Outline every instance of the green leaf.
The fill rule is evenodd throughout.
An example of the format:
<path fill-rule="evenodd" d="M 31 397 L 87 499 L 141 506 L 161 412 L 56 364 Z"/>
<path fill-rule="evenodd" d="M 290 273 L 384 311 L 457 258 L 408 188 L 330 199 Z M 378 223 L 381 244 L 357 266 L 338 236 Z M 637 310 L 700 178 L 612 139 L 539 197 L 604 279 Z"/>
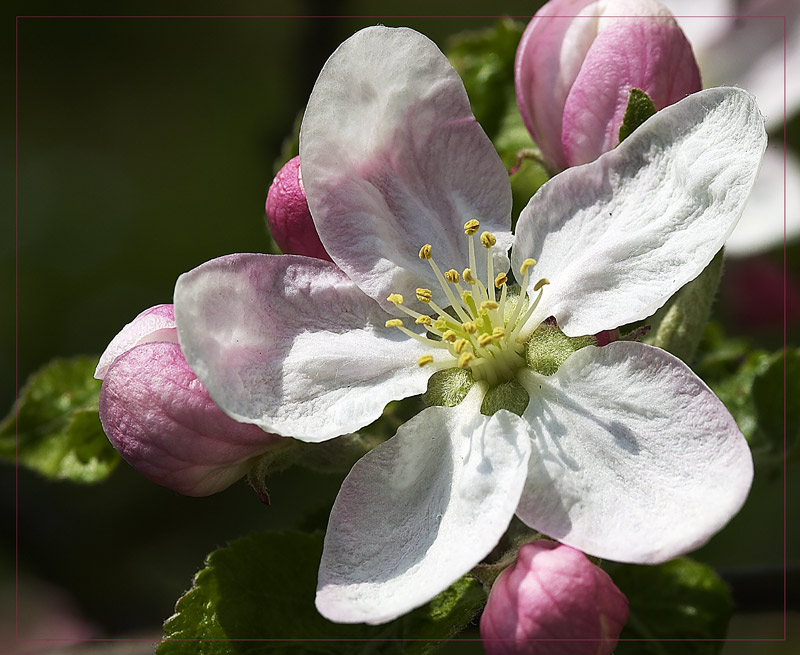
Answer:
<path fill-rule="evenodd" d="M 689 364 L 694 357 L 709 320 L 710 309 L 714 299 L 722 270 L 723 254 L 721 249 L 714 258 L 699 276 L 685 285 L 660 309 L 647 321 L 651 326 L 651 330 L 645 338 L 644 342 L 667 350 Z"/>
<path fill-rule="evenodd" d="M 175 614 L 164 623 L 165 639 L 157 649 L 157 655 L 211 655 L 275 653 L 429 653 L 438 646 L 437 640 L 450 638 L 470 622 L 486 600 L 482 585 L 466 575 L 428 604 L 388 624 L 377 626 L 334 624 L 320 616 L 314 606 L 317 571 L 322 551 L 323 535 L 287 531 L 257 533 L 233 542 L 228 546 L 210 554 L 203 569 L 195 577 L 193 588 L 178 601 Z M 271 639 L 277 641 L 236 641 L 235 640 Z M 401 641 L 406 639 L 431 641 Z"/>
<path fill-rule="evenodd" d="M 18 456 L 18 462 L 50 478 L 82 483 L 93 483 L 105 479 L 117 465 L 119 457 L 103 432 L 98 415 L 98 400 L 101 382 L 93 377 L 98 358 L 81 356 L 68 359 L 57 359 L 50 362 L 30 377 L 21 391 L 17 403 L 0 425 L 0 456 L 10 460 Z"/>
<path fill-rule="evenodd" d="M 523 23 L 506 18 L 498 21 L 493 27 L 480 31 L 463 33 L 453 37 L 445 53 L 461 77 L 467 90 L 474 115 L 491 139 L 496 135 L 505 116 L 509 105 L 516 105 L 514 85 L 514 62 L 518 45 L 525 27 Z"/>
<path fill-rule="evenodd" d="M 800 436 L 800 404 L 788 400 L 798 397 L 798 387 L 800 383 L 800 348 L 787 348 L 785 352 L 779 351 L 769 357 L 763 369 L 754 378 L 752 386 L 752 394 L 756 424 L 765 441 L 774 453 L 782 453 L 784 446 L 784 426 L 786 429 L 786 448 L 787 454 L 797 443 Z M 784 369 L 786 385 L 784 385 Z M 784 422 L 784 407 L 786 412 Z"/>
<path fill-rule="evenodd" d="M 622 123 L 619 129 L 619 141 L 620 143 L 649 118 L 656 113 L 656 109 L 651 99 L 646 92 L 636 88 L 632 88 L 630 92 L 628 102 Z"/>
<path fill-rule="evenodd" d="M 620 640 L 631 639 L 650 641 L 620 641 L 615 651 L 616 655 L 634 654 L 639 655 L 712 655 L 721 651 L 723 643 L 719 641 L 694 641 L 724 639 L 733 608 L 731 596 L 727 587 L 709 567 L 686 558 L 679 558 L 658 566 L 618 565 L 609 571 L 614 581 L 630 602 L 630 618 L 620 636 Z M 687 641 L 662 641 L 671 639 Z"/>

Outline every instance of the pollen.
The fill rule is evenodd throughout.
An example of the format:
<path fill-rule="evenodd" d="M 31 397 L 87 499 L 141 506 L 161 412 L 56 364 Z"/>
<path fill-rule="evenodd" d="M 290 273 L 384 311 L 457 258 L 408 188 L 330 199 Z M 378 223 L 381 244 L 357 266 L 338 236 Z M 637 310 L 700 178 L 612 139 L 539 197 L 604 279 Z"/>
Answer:
<path fill-rule="evenodd" d="M 468 347 L 469 343 L 466 339 L 460 338 L 453 344 L 453 348 L 456 354 L 460 354 Z"/>
<path fill-rule="evenodd" d="M 480 240 L 483 247 L 488 249 L 496 245 L 496 237 L 489 232 L 484 231 L 481 235 Z"/>
<path fill-rule="evenodd" d="M 415 293 L 417 298 L 420 302 L 426 303 L 430 303 L 432 299 L 432 291 L 429 289 L 421 288 L 417 288 Z"/>
<path fill-rule="evenodd" d="M 467 322 L 462 324 L 462 328 L 466 334 L 475 334 L 478 328 L 476 324 L 472 322 Z"/>
<path fill-rule="evenodd" d="M 465 268 L 462 273 L 462 277 L 464 281 L 471 285 L 475 285 L 477 281 L 475 278 L 471 269 L 469 268 Z"/>
<path fill-rule="evenodd" d="M 454 269 L 450 269 L 444 273 L 444 276 L 447 281 L 451 283 L 456 284 L 460 281 L 460 277 L 458 272 Z"/>
<path fill-rule="evenodd" d="M 520 267 L 520 271 L 523 275 L 527 274 L 530 267 L 535 266 L 537 260 L 529 258 L 523 261 Z"/>
<path fill-rule="evenodd" d="M 468 221 L 464 225 L 464 230 L 466 235 L 471 236 L 477 232 L 480 227 L 480 221 L 473 219 Z"/>
<path fill-rule="evenodd" d="M 498 309 L 499 305 L 498 302 L 491 300 L 486 300 L 481 302 L 480 308 L 483 310 L 493 310 Z"/>
<path fill-rule="evenodd" d="M 496 288 L 500 288 L 501 287 L 507 282 L 508 278 L 506 274 L 504 273 L 499 273 L 496 277 L 494 283 Z"/>
<path fill-rule="evenodd" d="M 419 357 L 417 361 L 418 367 L 422 367 L 433 362 L 435 358 L 430 354 L 426 354 Z"/>
<path fill-rule="evenodd" d="M 404 299 L 402 295 L 396 293 L 392 293 L 387 297 L 387 301 L 388 301 L 396 305 L 401 305 L 404 303 Z"/>
<path fill-rule="evenodd" d="M 457 336 L 455 332 L 452 330 L 446 330 L 442 336 L 443 340 L 448 342 L 453 343 L 457 340 Z"/>
<path fill-rule="evenodd" d="M 481 347 L 485 347 L 491 344 L 494 340 L 492 335 L 487 333 L 482 333 L 478 338 L 478 343 Z"/>
<path fill-rule="evenodd" d="M 458 367 L 464 369 L 469 368 L 469 363 L 475 359 L 474 355 L 468 352 L 464 352 L 459 356 L 458 361 Z"/>
<path fill-rule="evenodd" d="M 422 246 L 419 252 L 419 258 L 422 260 L 430 260 L 432 257 L 432 248 L 431 244 L 426 244 Z"/>
<path fill-rule="evenodd" d="M 498 326 L 493 329 L 492 333 L 492 337 L 497 340 L 502 339 L 506 336 L 506 333 L 504 328 Z"/>
<path fill-rule="evenodd" d="M 547 278 L 542 278 L 535 284 L 534 289 L 534 291 L 539 291 L 543 286 L 551 284 Z"/>
<path fill-rule="evenodd" d="M 401 319 L 390 319 L 385 322 L 385 327 L 401 327 L 403 324 Z"/>
<path fill-rule="evenodd" d="M 417 324 L 421 324 L 426 326 L 430 326 L 432 324 L 432 320 L 430 316 L 425 315 L 421 315 L 416 318 L 415 323 Z"/>

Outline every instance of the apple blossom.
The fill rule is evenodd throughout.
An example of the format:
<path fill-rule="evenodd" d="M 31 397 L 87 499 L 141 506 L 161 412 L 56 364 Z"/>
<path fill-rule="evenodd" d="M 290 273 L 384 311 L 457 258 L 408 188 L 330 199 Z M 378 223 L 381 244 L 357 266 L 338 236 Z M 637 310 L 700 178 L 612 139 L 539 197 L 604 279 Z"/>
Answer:
<path fill-rule="evenodd" d="M 334 263 L 295 255 L 236 254 L 210 261 L 179 277 L 174 294 L 179 341 L 188 362 L 216 402 L 231 418 L 310 442 L 321 442 L 365 426 L 380 416 L 387 402 L 426 392 L 430 405 L 356 463 L 344 482 L 331 513 L 320 570 L 316 602 L 321 614 L 336 622 L 386 622 L 426 602 L 478 563 L 497 543 L 515 513 L 530 527 L 595 556 L 628 562 L 658 563 L 701 545 L 741 508 L 752 480 L 752 461 L 746 442 L 725 407 L 689 368 L 667 352 L 637 342 L 617 341 L 598 348 L 588 336 L 646 318 L 711 261 L 740 216 L 766 145 L 763 121 L 750 94 L 734 88 L 715 89 L 695 94 L 655 114 L 614 150 L 587 165 L 570 169 L 546 182 L 521 214 L 515 238 L 510 233 L 511 194 L 507 171 L 472 114 L 462 82 L 434 43 L 412 29 L 371 27 L 346 40 L 324 65 L 309 100 L 300 133 L 300 156 L 308 202 L 320 239 Z M 563 332 L 549 368 L 538 365 L 544 326 Z M 510 272 L 506 253 L 513 240 Z"/>
<path fill-rule="evenodd" d="M 302 180 L 299 157 L 294 157 L 283 166 L 274 179 L 269 189 L 265 205 L 266 214 L 271 233 L 277 244 L 284 253 L 304 255 L 331 261 L 320 241 L 310 213 Z"/>
<path fill-rule="evenodd" d="M 556 171 L 591 161 L 616 146 L 631 89 L 637 88 L 647 93 L 658 110 L 701 89 L 700 75 L 688 41 L 667 9 L 655 0 L 551 0 L 540 9 L 530 22 L 519 44 L 515 65 L 515 83 L 518 103 L 524 122 L 551 168 Z"/>
<path fill-rule="evenodd" d="M 627 599 L 604 571 L 590 562 L 584 554 L 567 546 L 543 539 L 521 546 L 516 561 L 501 573 L 493 585 L 480 621 L 481 638 L 487 655 L 610 655 L 616 646 L 619 634 L 628 619 L 629 607 Z"/>
<path fill-rule="evenodd" d="M 189 496 L 206 496 L 222 490 L 249 472 L 259 455 L 284 447 L 286 440 L 250 424 L 239 423 L 229 418 L 214 404 L 205 388 L 189 367 L 178 344 L 172 305 L 158 305 L 142 312 L 113 339 L 99 361 L 94 377 L 103 380 L 100 397 L 100 418 L 106 435 L 126 461 L 152 481 Z"/>

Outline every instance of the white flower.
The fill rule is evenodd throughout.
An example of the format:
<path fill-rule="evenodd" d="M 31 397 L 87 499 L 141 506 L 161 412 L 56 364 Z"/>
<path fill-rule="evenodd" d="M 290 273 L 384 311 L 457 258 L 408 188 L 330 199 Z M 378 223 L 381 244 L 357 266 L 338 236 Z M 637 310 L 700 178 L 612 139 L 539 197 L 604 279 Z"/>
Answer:
<path fill-rule="evenodd" d="M 299 256 L 232 255 L 205 264 L 179 278 L 175 294 L 179 340 L 187 359 L 218 405 L 236 420 L 254 423 L 271 432 L 317 442 L 359 429 L 379 417 L 387 402 L 424 392 L 434 370 L 475 380 L 459 405 L 428 407 L 359 461 L 345 480 L 331 515 L 320 572 L 317 607 L 333 621 L 381 623 L 424 603 L 478 563 L 497 544 L 514 513 L 532 527 L 589 554 L 625 562 L 659 562 L 699 546 L 724 525 L 743 503 L 752 479 L 752 459 L 743 437 L 720 401 L 681 361 L 661 350 L 631 341 L 580 348 L 550 376 L 527 367 L 527 352 L 541 344 L 534 330 L 551 315 L 567 336 L 589 335 L 645 318 L 707 265 L 736 224 L 752 185 L 766 144 L 762 118 L 750 94 L 737 89 L 715 89 L 697 94 L 659 112 L 617 148 L 592 163 L 567 170 L 544 185 L 520 216 L 511 263 L 522 287 L 523 300 L 514 300 L 503 279 L 509 261 L 511 196 L 507 172 L 473 116 L 461 80 L 432 41 L 411 30 L 372 27 L 349 38 L 327 61 L 312 92 L 301 131 L 301 166 L 309 206 L 323 245 L 336 264 Z M 520 416 L 505 409 L 484 416 L 480 406 L 509 381 Z"/>
<path fill-rule="evenodd" d="M 790 120 L 800 107 L 800 76 L 792 73 L 800 66 L 800 4 L 795 0 L 708 0 L 700 4 L 694 0 L 659 0 L 673 12 L 693 46 L 706 86 L 735 84 L 753 93 L 765 117 L 768 130 L 778 136 L 767 150 L 761 172 L 739 225 L 726 243 L 726 254 L 742 256 L 759 253 L 783 243 L 784 237 L 791 239 L 800 235 L 800 163 L 792 151 L 786 149 L 780 133 L 784 125 L 784 117 Z"/>

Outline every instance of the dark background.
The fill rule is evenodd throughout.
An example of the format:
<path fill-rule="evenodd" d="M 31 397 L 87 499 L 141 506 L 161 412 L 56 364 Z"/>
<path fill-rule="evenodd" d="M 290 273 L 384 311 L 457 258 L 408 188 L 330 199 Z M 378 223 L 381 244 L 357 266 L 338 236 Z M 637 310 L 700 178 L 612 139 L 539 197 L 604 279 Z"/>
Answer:
<path fill-rule="evenodd" d="M 281 148 L 307 98 L 320 67 L 338 44 L 358 29 L 369 24 L 406 25 L 421 30 L 445 49 L 452 33 L 489 26 L 495 19 L 447 16 L 455 11 L 464 16 L 533 15 L 540 2 L 253 2 L 114 3 L 114 14 L 274 15 L 269 18 L 49 18 L 45 15 L 108 14 L 111 3 L 18 3 L 17 36 L 16 222 L 4 220 L 0 254 L 4 305 L 1 396 L 7 409 L 27 375 L 55 356 L 99 354 L 121 327 L 146 307 L 170 301 L 176 276 L 211 258 L 234 252 L 263 252 L 268 249 L 263 204 Z M 209 551 L 252 530 L 295 527 L 326 508 L 338 488 L 339 477 L 294 470 L 268 480 L 274 506 L 265 509 L 243 482 L 207 500 L 185 498 L 150 483 L 122 463 L 107 483 L 88 487 L 48 482 L 20 468 L 15 502 L 13 466 L 0 467 L 0 508 L 7 531 L 0 544 L 1 640 L 13 633 L 14 519 L 18 519 L 20 637 L 61 636 L 40 617 L 44 598 L 56 598 L 96 636 L 154 636 Z M 783 480 L 759 480 L 743 513 L 697 557 L 747 579 L 766 570 L 779 573 L 783 555 Z M 737 615 L 732 636 L 781 638 L 781 575 L 772 583 L 757 588 L 763 612 Z M 748 335 L 771 348 L 783 342 L 779 324 Z M 728 653 L 779 653 L 784 645 L 729 645 Z M 12 14 L 6 22 L 6 60 L 13 60 Z M 11 176 L 14 132 L 6 130 L 8 180 Z M 307 17 L 373 15 L 379 8 L 382 18 Z M 775 262 L 783 261 L 781 251 L 768 256 Z M 428 18 L 387 18 L 393 14 Z M 14 109 L 7 100 L 8 124 Z M 725 329 L 742 332 L 734 322 Z"/>

